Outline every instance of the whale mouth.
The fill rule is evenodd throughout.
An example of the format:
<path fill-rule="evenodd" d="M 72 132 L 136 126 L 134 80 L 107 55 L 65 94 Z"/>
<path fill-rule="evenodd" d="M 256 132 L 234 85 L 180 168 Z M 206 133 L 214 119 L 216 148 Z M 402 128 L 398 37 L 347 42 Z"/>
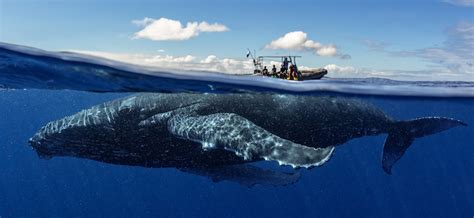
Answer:
<path fill-rule="evenodd" d="M 35 137 L 38 135 L 35 135 L 35 136 L 29 139 L 28 142 L 34 151 L 36 151 L 37 155 L 42 159 L 50 160 L 53 156 L 48 148 L 49 146 L 44 143 L 43 141 L 38 139 L 40 137 Z"/>

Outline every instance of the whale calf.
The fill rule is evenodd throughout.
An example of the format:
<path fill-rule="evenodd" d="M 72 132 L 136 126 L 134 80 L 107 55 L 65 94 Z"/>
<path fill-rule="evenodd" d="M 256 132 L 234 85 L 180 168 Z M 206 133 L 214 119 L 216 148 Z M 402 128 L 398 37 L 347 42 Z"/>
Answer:
<path fill-rule="evenodd" d="M 56 121 L 52 121 L 40 129 L 29 141 L 40 157 L 69 156 L 89 159 L 116 164 L 150 167 L 174 167 L 183 171 L 209 176 L 215 180 L 230 179 L 246 184 L 264 183 L 273 184 L 290 184 L 297 180 L 298 174 L 275 172 L 241 164 L 263 160 L 276 161 L 282 165 L 289 165 L 296 168 L 320 166 L 330 159 L 335 147 L 355 138 L 381 134 L 388 134 L 383 150 L 382 165 L 384 171 L 390 174 L 392 167 L 402 156 L 415 139 L 449 129 L 453 127 L 468 124 L 455 119 L 439 117 L 427 117 L 404 121 L 395 120 L 373 105 L 362 101 L 340 97 L 279 95 L 261 94 L 166 94 L 148 93 L 126 97 L 101 104 Z"/>

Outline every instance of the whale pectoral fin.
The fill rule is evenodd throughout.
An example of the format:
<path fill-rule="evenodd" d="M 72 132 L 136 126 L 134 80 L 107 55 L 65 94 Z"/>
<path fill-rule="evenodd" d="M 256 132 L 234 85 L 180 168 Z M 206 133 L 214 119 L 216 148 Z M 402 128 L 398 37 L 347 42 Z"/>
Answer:
<path fill-rule="evenodd" d="M 177 115 L 168 120 L 168 129 L 171 134 L 181 138 L 202 143 L 204 148 L 208 149 L 213 148 L 229 150 L 248 161 L 255 161 L 263 159 L 277 161 L 282 165 L 289 165 L 295 168 L 300 167 L 307 167 L 320 166 L 329 159 L 334 149 L 333 147 L 323 148 L 315 148 L 304 146 L 282 138 L 269 132 L 243 117 L 232 113 L 219 113 L 203 116 L 187 116 Z"/>
<path fill-rule="evenodd" d="M 264 156 L 265 160 L 273 160 L 277 161 L 281 165 L 289 165 L 295 168 L 303 167 L 308 168 L 320 166 L 329 160 L 335 148 L 333 147 L 320 148 L 316 148 L 300 145 L 295 143 L 292 145 L 279 146 L 274 148 L 271 154 Z"/>
<path fill-rule="evenodd" d="M 275 171 L 264 169 L 248 164 L 242 164 L 238 165 L 220 166 L 215 167 L 203 168 L 193 168 L 179 169 L 188 173 L 209 177 L 214 182 L 229 181 L 236 182 L 247 187 L 251 187 L 257 184 L 263 185 L 284 186 L 292 184 L 298 181 L 300 177 L 300 173 L 298 172 L 288 173 Z"/>

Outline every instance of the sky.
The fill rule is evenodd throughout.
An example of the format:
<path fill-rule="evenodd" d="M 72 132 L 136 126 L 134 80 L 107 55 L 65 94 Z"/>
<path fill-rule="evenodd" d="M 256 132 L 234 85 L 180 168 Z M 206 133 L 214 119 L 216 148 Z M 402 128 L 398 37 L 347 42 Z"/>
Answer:
<path fill-rule="evenodd" d="M 299 69 L 325 67 L 331 77 L 379 77 L 403 80 L 451 80 L 474 81 L 474 0 L 379 0 L 269 1 L 232 0 L 224 1 L 202 1 L 100 0 L 0 0 L 0 42 L 30 46 L 53 51 L 73 51 L 136 64 L 165 68 L 207 70 L 228 73 L 251 73 L 253 68 L 250 60 L 246 59 L 247 48 L 257 51 L 257 55 L 303 55 L 298 61 Z"/>

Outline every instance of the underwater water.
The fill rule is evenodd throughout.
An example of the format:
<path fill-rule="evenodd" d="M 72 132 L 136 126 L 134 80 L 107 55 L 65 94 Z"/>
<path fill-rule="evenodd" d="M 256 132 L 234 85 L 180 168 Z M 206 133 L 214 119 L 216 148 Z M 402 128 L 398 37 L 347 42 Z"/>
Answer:
<path fill-rule="evenodd" d="M 0 92 L 1 114 L 0 132 L 2 141 L 0 163 L 2 167 L 0 185 L 0 210 L 2 217 L 35 216 L 57 217 L 78 216 L 247 216 L 266 215 L 280 217 L 295 216 L 332 216 L 397 217 L 401 216 L 464 217 L 473 213 L 474 197 L 474 167 L 472 139 L 474 119 L 472 115 L 474 104 L 473 99 L 442 99 L 364 98 L 397 119 L 408 119 L 423 116 L 443 116 L 456 118 L 469 123 L 469 127 L 459 127 L 416 140 L 394 169 L 393 175 L 386 175 L 381 168 L 381 152 L 386 135 L 359 138 L 337 148 L 331 160 L 322 166 L 307 170 L 302 169 L 301 180 L 287 187 L 255 186 L 251 188 L 227 181 L 215 183 L 207 178 L 184 173 L 173 169 L 155 169 L 107 164 L 89 160 L 66 157 L 54 157 L 49 160 L 40 159 L 28 144 L 28 139 L 46 123 L 100 103 L 120 97 L 127 94 L 102 94 L 72 91 L 9 90 Z M 270 167 L 276 167 L 274 162 Z"/>
<path fill-rule="evenodd" d="M 34 55 L 25 60 L 25 53 L 17 53 L 11 57 L 3 50 L 0 56 L 0 87 L 5 87 L 0 92 L 0 167 L 0 217 L 176 217 L 252 217 L 256 216 L 287 217 L 472 217 L 474 213 L 474 149 L 473 145 L 474 103 L 472 83 L 401 82 L 377 79 L 342 80 L 330 79 L 303 84 L 304 89 L 294 88 L 299 84 L 258 78 L 251 86 L 245 83 L 251 79 L 215 76 L 214 81 L 196 80 L 192 74 L 189 78 L 169 78 L 165 81 L 158 78 L 155 85 L 145 78 L 139 78 L 124 69 L 130 66 L 103 69 L 101 63 L 80 67 L 91 63 L 89 58 L 80 63 L 76 60 L 57 63 L 65 57 L 49 59 L 42 55 Z M 318 167 L 297 170 L 302 177 L 294 183 L 285 186 L 257 185 L 249 187 L 234 181 L 214 181 L 210 178 L 179 171 L 175 168 L 149 168 L 105 163 L 84 158 L 64 157 L 40 158 L 27 141 L 48 122 L 63 118 L 105 102 L 130 95 L 129 91 L 195 92 L 214 92 L 224 95 L 236 92 L 246 92 L 252 95 L 264 95 L 275 92 L 286 95 L 310 100 L 315 96 L 336 96 L 368 103 L 373 105 L 397 120 L 407 120 L 421 117 L 448 117 L 466 122 L 469 126 L 459 126 L 431 135 L 415 139 L 411 146 L 393 168 L 391 176 L 382 169 L 382 153 L 387 134 L 354 138 L 336 148 L 329 161 Z M 262 161 L 252 164 L 263 168 L 295 172 L 290 166 L 279 166 L 276 161 Z M 62 73 L 66 74 L 74 69 L 81 73 L 68 75 L 77 80 L 70 84 L 66 83 L 67 79 L 56 77 Z M 114 78 L 122 78 L 113 87 Z M 92 76 L 83 74 L 85 72 L 97 72 Z M 110 70 L 121 71 L 111 76 Z M 169 82 L 169 86 L 160 86 Z M 106 93 L 89 92 L 101 91 Z"/>

